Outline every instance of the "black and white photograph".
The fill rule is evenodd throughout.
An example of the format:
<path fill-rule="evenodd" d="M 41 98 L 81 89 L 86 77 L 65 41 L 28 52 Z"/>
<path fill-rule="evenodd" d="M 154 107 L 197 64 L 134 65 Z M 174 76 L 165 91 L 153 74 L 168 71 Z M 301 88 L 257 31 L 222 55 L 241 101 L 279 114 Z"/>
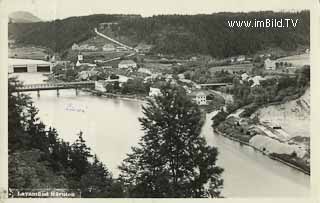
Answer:
<path fill-rule="evenodd" d="M 311 16 L 309 8 L 291 9 L 287 7 L 251 9 L 244 6 L 226 8 L 218 5 L 235 2 L 231 0 L 201 1 L 192 8 L 189 3 L 177 0 L 150 1 L 68 0 L 12 0 L 5 5 L 7 13 L 7 65 L 3 67 L 7 78 L 6 83 L 7 138 L 8 198 L 249 198 L 309 198 L 311 194 L 311 127 L 311 87 Z"/>

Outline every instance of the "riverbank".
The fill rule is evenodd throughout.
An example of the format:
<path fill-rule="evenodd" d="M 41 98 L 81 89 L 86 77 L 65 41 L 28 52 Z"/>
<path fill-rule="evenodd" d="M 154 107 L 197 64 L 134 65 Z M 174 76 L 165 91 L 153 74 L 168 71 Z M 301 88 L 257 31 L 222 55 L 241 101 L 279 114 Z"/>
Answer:
<path fill-rule="evenodd" d="M 91 89 L 82 89 L 82 91 L 90 93 L 94 96 L 110 98 L 118 98 L 126 100 L 130 100 L 144 102 L 146 101 L 148 97 L 147 96 L 137 95 L 131 95 L 119 94 L 103 92 Z"/>
<path fill-rule="evenodd" d="M 271 154 L 268 154 L 264 151 L 258 148 L 253 145 L 252 145 L 248 142 L 243 141 L 234 137 L 230 136 L 225 133 L 220 132 L 218 129 L 214 128 L 213 129 L 213 130 L 216 134 L 224 137 L 233 141 L 235 141 L 241 144 L 248 146 L 261 153 L 264 155 L 268 156 L 271 159 L 277 161 L 290 167 L 304 173 L 304 174 L 309 175 L 310 175 L 310 171 L 308 171 L 304 169 L 303 168 L 296 165 L 278 157 L 277 156 L 275 153 Z"/>

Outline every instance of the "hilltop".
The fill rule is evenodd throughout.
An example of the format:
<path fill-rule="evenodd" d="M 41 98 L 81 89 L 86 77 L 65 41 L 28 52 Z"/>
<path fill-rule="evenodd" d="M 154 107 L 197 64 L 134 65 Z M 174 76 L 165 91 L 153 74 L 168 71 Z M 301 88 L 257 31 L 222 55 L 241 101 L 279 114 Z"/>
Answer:
<path fill-rule="evenodd" d="M 18 11 L 14 12 L 13 11 L 10 15 L 9 13 L 9 22 L 12 23 L 30 23 L 41 22 L 42 20 L 36 16 L 29 12 L 25 11 Z"/>

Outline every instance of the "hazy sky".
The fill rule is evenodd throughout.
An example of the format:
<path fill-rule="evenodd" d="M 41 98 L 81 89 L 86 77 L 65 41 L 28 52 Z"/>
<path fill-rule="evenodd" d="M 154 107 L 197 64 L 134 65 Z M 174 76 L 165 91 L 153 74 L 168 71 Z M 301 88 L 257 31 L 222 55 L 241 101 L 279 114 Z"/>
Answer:
<path fill-rule="evenodd" d="M 20 10 L 29 11 L 44 20 L 60 19 L 72 16 L 77 16 L 101 13 L 112 14 L 116 13 L 121 14 L 140 14 L 144 16 L 149 16 L 159 14 L 195 14 L 204 13 L 208 14 L 216 12 L 227 11 L 248 11 L 271 10 L 286 10 L 306 8 L 313 0 L 262 0 L 264 1 L 256 0 L 7 0 L 6 6 L 9 13 L 10 12 Z"/>

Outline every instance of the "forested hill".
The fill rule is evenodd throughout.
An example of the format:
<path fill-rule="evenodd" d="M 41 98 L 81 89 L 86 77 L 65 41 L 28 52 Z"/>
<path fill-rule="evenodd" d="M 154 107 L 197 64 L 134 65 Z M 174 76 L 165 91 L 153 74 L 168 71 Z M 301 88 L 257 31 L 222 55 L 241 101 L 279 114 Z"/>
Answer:
<path fill-rule="evenodd" d="M 77 17 L 51 22 L 41 23 L 37 23 L 29 25 L 9 25 L 10 34 L 15 33 L 15 38 L 20 42 L 46 46 L 58 51 L 61 51 L 71 46 L 73 42 L 78 42 L 88 38 L 92 35 L 91 31 L 99 22 L 118 21 L 118 24 L 112 26 L 112 31 L 117 36 L 123 36 L 135 43 L 143 42 L 154 45 L 153 51 L 170 54 L 208 54 L 215 57 L 223 57 L 241 54 L 255 53 L 256 51 L 274 47 L 279 47 L 285 50 L 291 51 L 301 46 L 309 46 L 310 38 L 310 18 L 309 11 L 291 12 L 277 12 L 265 11 L 263 12 L 235 13 L 218 13 L 207 15 L 161 15 L 143 18 L 139 17 L 131 18 L 123 16 L 122 17 L 109 15 L 97 15 L 82 17 Z M 229 28 L 227 20 L 262 20 L 267 19 L 289 19 L 298 20 L 297 26 L 288 28 Z"/>
<path fill-rule="evenodd" d="M 113 15 L 97 14 L 95 15 L 76 17 L 72 17 L 61 20 L 57 20 L 48 22 L 41 22 L 24 24 L 20 23 L 11 23 L 8 25 L 9 33 L 9 39 L 15 39 L 17 43 L 36 45 L 45 47 L 49 48 L 54 51 L 60 52 L 71 47 L 73 43 L 81 42 L 89 38 L 94 35 L 93 30 L 99 23 L 110 22 L 118 21 L 124 18 L 142 17 L 138 15 Z"/>

